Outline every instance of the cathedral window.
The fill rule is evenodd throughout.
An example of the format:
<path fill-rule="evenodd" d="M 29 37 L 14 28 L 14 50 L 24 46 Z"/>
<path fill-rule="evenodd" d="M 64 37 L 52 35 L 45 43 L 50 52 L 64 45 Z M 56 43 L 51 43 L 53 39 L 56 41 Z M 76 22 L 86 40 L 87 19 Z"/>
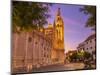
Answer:
<path fill-rule="evenodd" d="M 30 38 L 29 36 L 28 41 L 31 42 L 32 40 L 31 36 Z"/>
<path fill-rule="evenodd" d="M 57 38 L 58 36 L 58 30 L 56 30 Z"/>
<path fill-rule="evenodd" d="M 43 48 L 43 43 L 41 43 L 41 44 Z"/>
<path fill-rule="evenodd" d="M 61 25 L 57 24 L 57 27 L 61 27 Z"/>
<path fill-rule="evenodd" d="M 45 51 L 45 46 L 44 49 Z"/>
<path fill-rule="evenodd" d="M 46 57 L 46 54 L 44 54 L 44 57 Z"/>
<path fill-rule="evenodd" d="M 59 33 L 60 35 L 60 30 Z"/>
<path fill-rule="evenodd" d="M 37 42 L 34 43 L 37 44 Z"/>

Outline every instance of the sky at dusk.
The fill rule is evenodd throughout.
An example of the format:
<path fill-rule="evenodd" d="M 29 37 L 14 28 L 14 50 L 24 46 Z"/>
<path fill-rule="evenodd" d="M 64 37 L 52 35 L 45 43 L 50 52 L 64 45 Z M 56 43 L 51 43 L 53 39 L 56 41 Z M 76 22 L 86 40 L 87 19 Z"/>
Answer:
<path fill-rule="evenodd" d="M 64 23 L 64 37 L 65 49 L 66 51 L 71 50 L 75 50 L 77 48 L 78 44 L 84 41 L 91 33 L 92 32 L 90 28 L 86 28 L 85 25 L 85 24 L 87 20 L 88 16 L 81 12 L 80 11 L 79 9 L 84 6 L 76 5 L 62 4 L 53 4 L 53 6 L 51 6 L 50 11 L 51 18 L 48 19 L 48 22 L 52 24 L 53 24 L 54 20 L 56 16 L 57 10 L 59 7 L 61 10 L 61 15 L 63 19 Z"/>

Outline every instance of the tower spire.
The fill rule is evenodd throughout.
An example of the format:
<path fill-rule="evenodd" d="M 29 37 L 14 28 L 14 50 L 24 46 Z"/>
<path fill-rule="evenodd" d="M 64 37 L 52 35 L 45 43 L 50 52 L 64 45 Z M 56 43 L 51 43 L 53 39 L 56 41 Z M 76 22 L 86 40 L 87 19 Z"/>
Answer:
<path fill-rule="evenodd" d="M 60 16 L 61 12 L 60 13 L 60 8 L 58 8 L 57 15 L 58 16 Z"/>

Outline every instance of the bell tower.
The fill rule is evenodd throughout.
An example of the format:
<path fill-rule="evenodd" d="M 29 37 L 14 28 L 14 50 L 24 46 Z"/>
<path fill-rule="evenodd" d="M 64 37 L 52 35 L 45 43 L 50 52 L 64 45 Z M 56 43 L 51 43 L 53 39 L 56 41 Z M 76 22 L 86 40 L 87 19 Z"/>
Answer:
<path fill-rule="evenodd" d="M 55 47 L 58 49 L 63 50 L 64 48 L 64 25 L 63 20 L 61 16 L 60 8 L 58 8 L 58 9 L 55 20 L 54 25 L 55 36 L 54 34 L 55 42 Z"/>
<path fill-rule="evenodd" d="M 56 57 L 55 57 L 57 61 L 57 62 L 62 63 L 64 62 L 64 24 L 63 20 L 61 16 L 61 13 L 60 8 L 58 8 L 54 22 L 54 49 Z"/>

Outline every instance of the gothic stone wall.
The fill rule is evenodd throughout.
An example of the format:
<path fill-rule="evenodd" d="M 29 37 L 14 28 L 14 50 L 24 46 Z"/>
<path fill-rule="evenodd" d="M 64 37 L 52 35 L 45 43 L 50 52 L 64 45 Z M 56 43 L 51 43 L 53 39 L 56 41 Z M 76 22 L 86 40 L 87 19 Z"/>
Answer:
<path fill-rule="evenodd" d="M 52 45 L 50 41 L 51 40 L 48 40 L 45 36 L 38 32 L 37 32 L 33 31 L 35 32 L 30 32 L 29 34 L 29 32 L 13 33 L 12 36 L 12 68 L 13 70 L 17 68 L 29 67 L 30 65 L 33 69 L 34 68 L 38 66 L 49 65 L 51 62 L 51 51 Z"/>

